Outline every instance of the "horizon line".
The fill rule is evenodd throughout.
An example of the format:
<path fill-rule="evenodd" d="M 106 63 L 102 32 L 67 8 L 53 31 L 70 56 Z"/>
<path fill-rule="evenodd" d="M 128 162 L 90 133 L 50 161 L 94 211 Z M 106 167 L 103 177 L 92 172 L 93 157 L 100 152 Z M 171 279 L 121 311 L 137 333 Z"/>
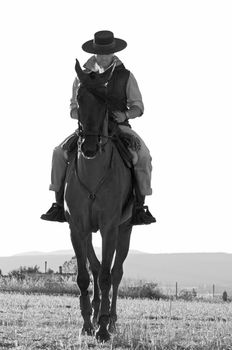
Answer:
<path fill-rule="evenodd" d="M 139 254 L 144 254 L 161 255 L 180 254 L 232 254 L 232 252 L 218 251 L 209 251 L 211 252 L 204 251 L 200 251 L 188 252 L 190 251 L 182 252 L 153 252 L 141 251 L 137 249 L 132 249 L 128 252 L 132 251 L 136 252 Z M 28 251 L 16 253 L 14 253 L 10 255 L 0 255 L 0 258 L 14 257 L 28 255 L 36 255 L 54 254 L 60 252 L 64 252 L 64 256 L 65 254 L 65 252 L 69 252 L 72 251 L 71 247 L 70 249 L 60 249 L 52 251 Z M 100 248 L 102 247 L 96 246 L 93 247 L 96 248 Z M 73 249 L 73 255 L 75 256 L 75 253 Z"/>

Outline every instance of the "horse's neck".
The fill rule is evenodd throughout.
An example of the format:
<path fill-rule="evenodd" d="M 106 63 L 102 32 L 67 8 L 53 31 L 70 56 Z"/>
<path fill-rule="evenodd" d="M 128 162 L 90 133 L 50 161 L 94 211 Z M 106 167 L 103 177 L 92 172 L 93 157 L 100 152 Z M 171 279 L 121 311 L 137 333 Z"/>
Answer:
<path fill-rule="evenodd" d="M 78 161 L 78 174 L 81 181 L 87 186 L 90 191 L 94 191 L 100 182 L 107 174 L 110 168 L 113 144 L 109 141 L 105 146 L 104 151 L 100 154 L 99 152 L 96 157 L 97 158 L 91 159 L 86 159 L 81 155 L 79 156 Z"/>

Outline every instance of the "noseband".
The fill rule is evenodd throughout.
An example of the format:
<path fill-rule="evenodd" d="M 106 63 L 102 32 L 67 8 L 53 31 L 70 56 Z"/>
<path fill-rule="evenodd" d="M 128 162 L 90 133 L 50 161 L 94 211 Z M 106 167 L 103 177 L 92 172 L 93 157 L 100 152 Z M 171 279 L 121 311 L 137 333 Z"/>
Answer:
<path fill-rule="evenodd" d="M 86 156 L 82 150 L 82 145 L 84 142 L 86 138 L 86 137 L 93 136 L 97 137 L 97 143 L 98 149 L 97 154 L 99 151 L 100 155 L 104 150 L 104 148 L 107 143 L 109 139 L 112 139 L 112 136 L 99 133 L 86 133 L 84 132 L 80 123 L 78 123 L 79 125 L 78 129 L 76 132 L 78 136 L 78 153 L 82 155 L 85 159 L 93 159 L 97 156 L 96 155 L 92 157 Z M 103 142 L 104 139 L 106 139 L 106 142 Z"/>

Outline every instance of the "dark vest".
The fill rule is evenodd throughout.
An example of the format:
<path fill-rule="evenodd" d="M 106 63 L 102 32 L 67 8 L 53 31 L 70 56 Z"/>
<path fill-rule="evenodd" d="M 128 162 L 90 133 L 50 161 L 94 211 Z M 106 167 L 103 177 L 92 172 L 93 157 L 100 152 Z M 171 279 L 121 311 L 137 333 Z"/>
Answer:
<path fill-rule="evenodd" d="M 127 101 L 126 88 L 128 80 L 130 73 L 124 66 L 123 64 L 120 65 L 115 67 L 113 74 L 109 81 L 107 88 L 107 96 L 112 102 L 116 104 L 116 110 L 122 111 L 123 112 L 127 110 Z M 111 107 L 114 108 L 114 106 Z"/>
<path fill-rule="evenodd" d="M 107 88 L 107 96 L 110 102 L 109 103 L 110 107 L 109 108 L 109 112 L 112 111 L 118 111 L 125 112 L 127 109 L 127 97 L 126 90 L 128 79 L 129 79 L 130 71 L 126 69 L 124 65 L 120 64 L 120 65 L 116 66 L 114 70 L 113 74 L 109 81 Z M 130 126 L 128 122 L 128 120 L 124 122 L 119 124 Z M 112 113 L 109 113 L 109 117 L 110 115 Z"/>
<path fill-rule="evenodd" d="M 120 64 L 121 65 L 116 66 L 110 79 L 108 83 L 107 87 L 105 91 L 107 98 L 108 101 L 109 117 L 111 117 L 111 112 L 114 111 L 118 111 L 125 112 L 127 109 L 127 97 L 126 90 L 128 79 L 129 79 L 130 71 L 126 69 L 124 65 Z M 119 124 L 130 126 L 127 120 L 124 122 Z M 92 76 L 93 75 L 98 73 L 95 73 L 91 72 Z"/>

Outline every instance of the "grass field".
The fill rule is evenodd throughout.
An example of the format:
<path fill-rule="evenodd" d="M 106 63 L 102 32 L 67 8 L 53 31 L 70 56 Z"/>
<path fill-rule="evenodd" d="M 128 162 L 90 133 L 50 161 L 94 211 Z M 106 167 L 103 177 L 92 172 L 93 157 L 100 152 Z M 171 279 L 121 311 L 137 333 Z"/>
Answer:
<path fill-rule="evenodd" d="M 232 349 L 232 303 L 212 303 L 177 301 L 165 301 L 119 299 L 118 304 L 118 327 L 117 332 L 108 343 L 98 344 L 94 337 L 80 336 L 82 321 L 79 308 L 79 301 L 77 297 L 65 296 L 25 295 L 20 294 L 0 293 L 0 349 L 47 349 L 51 350 L 68 349 L 72 350 L 79 349 L 186 349 Z"/>

